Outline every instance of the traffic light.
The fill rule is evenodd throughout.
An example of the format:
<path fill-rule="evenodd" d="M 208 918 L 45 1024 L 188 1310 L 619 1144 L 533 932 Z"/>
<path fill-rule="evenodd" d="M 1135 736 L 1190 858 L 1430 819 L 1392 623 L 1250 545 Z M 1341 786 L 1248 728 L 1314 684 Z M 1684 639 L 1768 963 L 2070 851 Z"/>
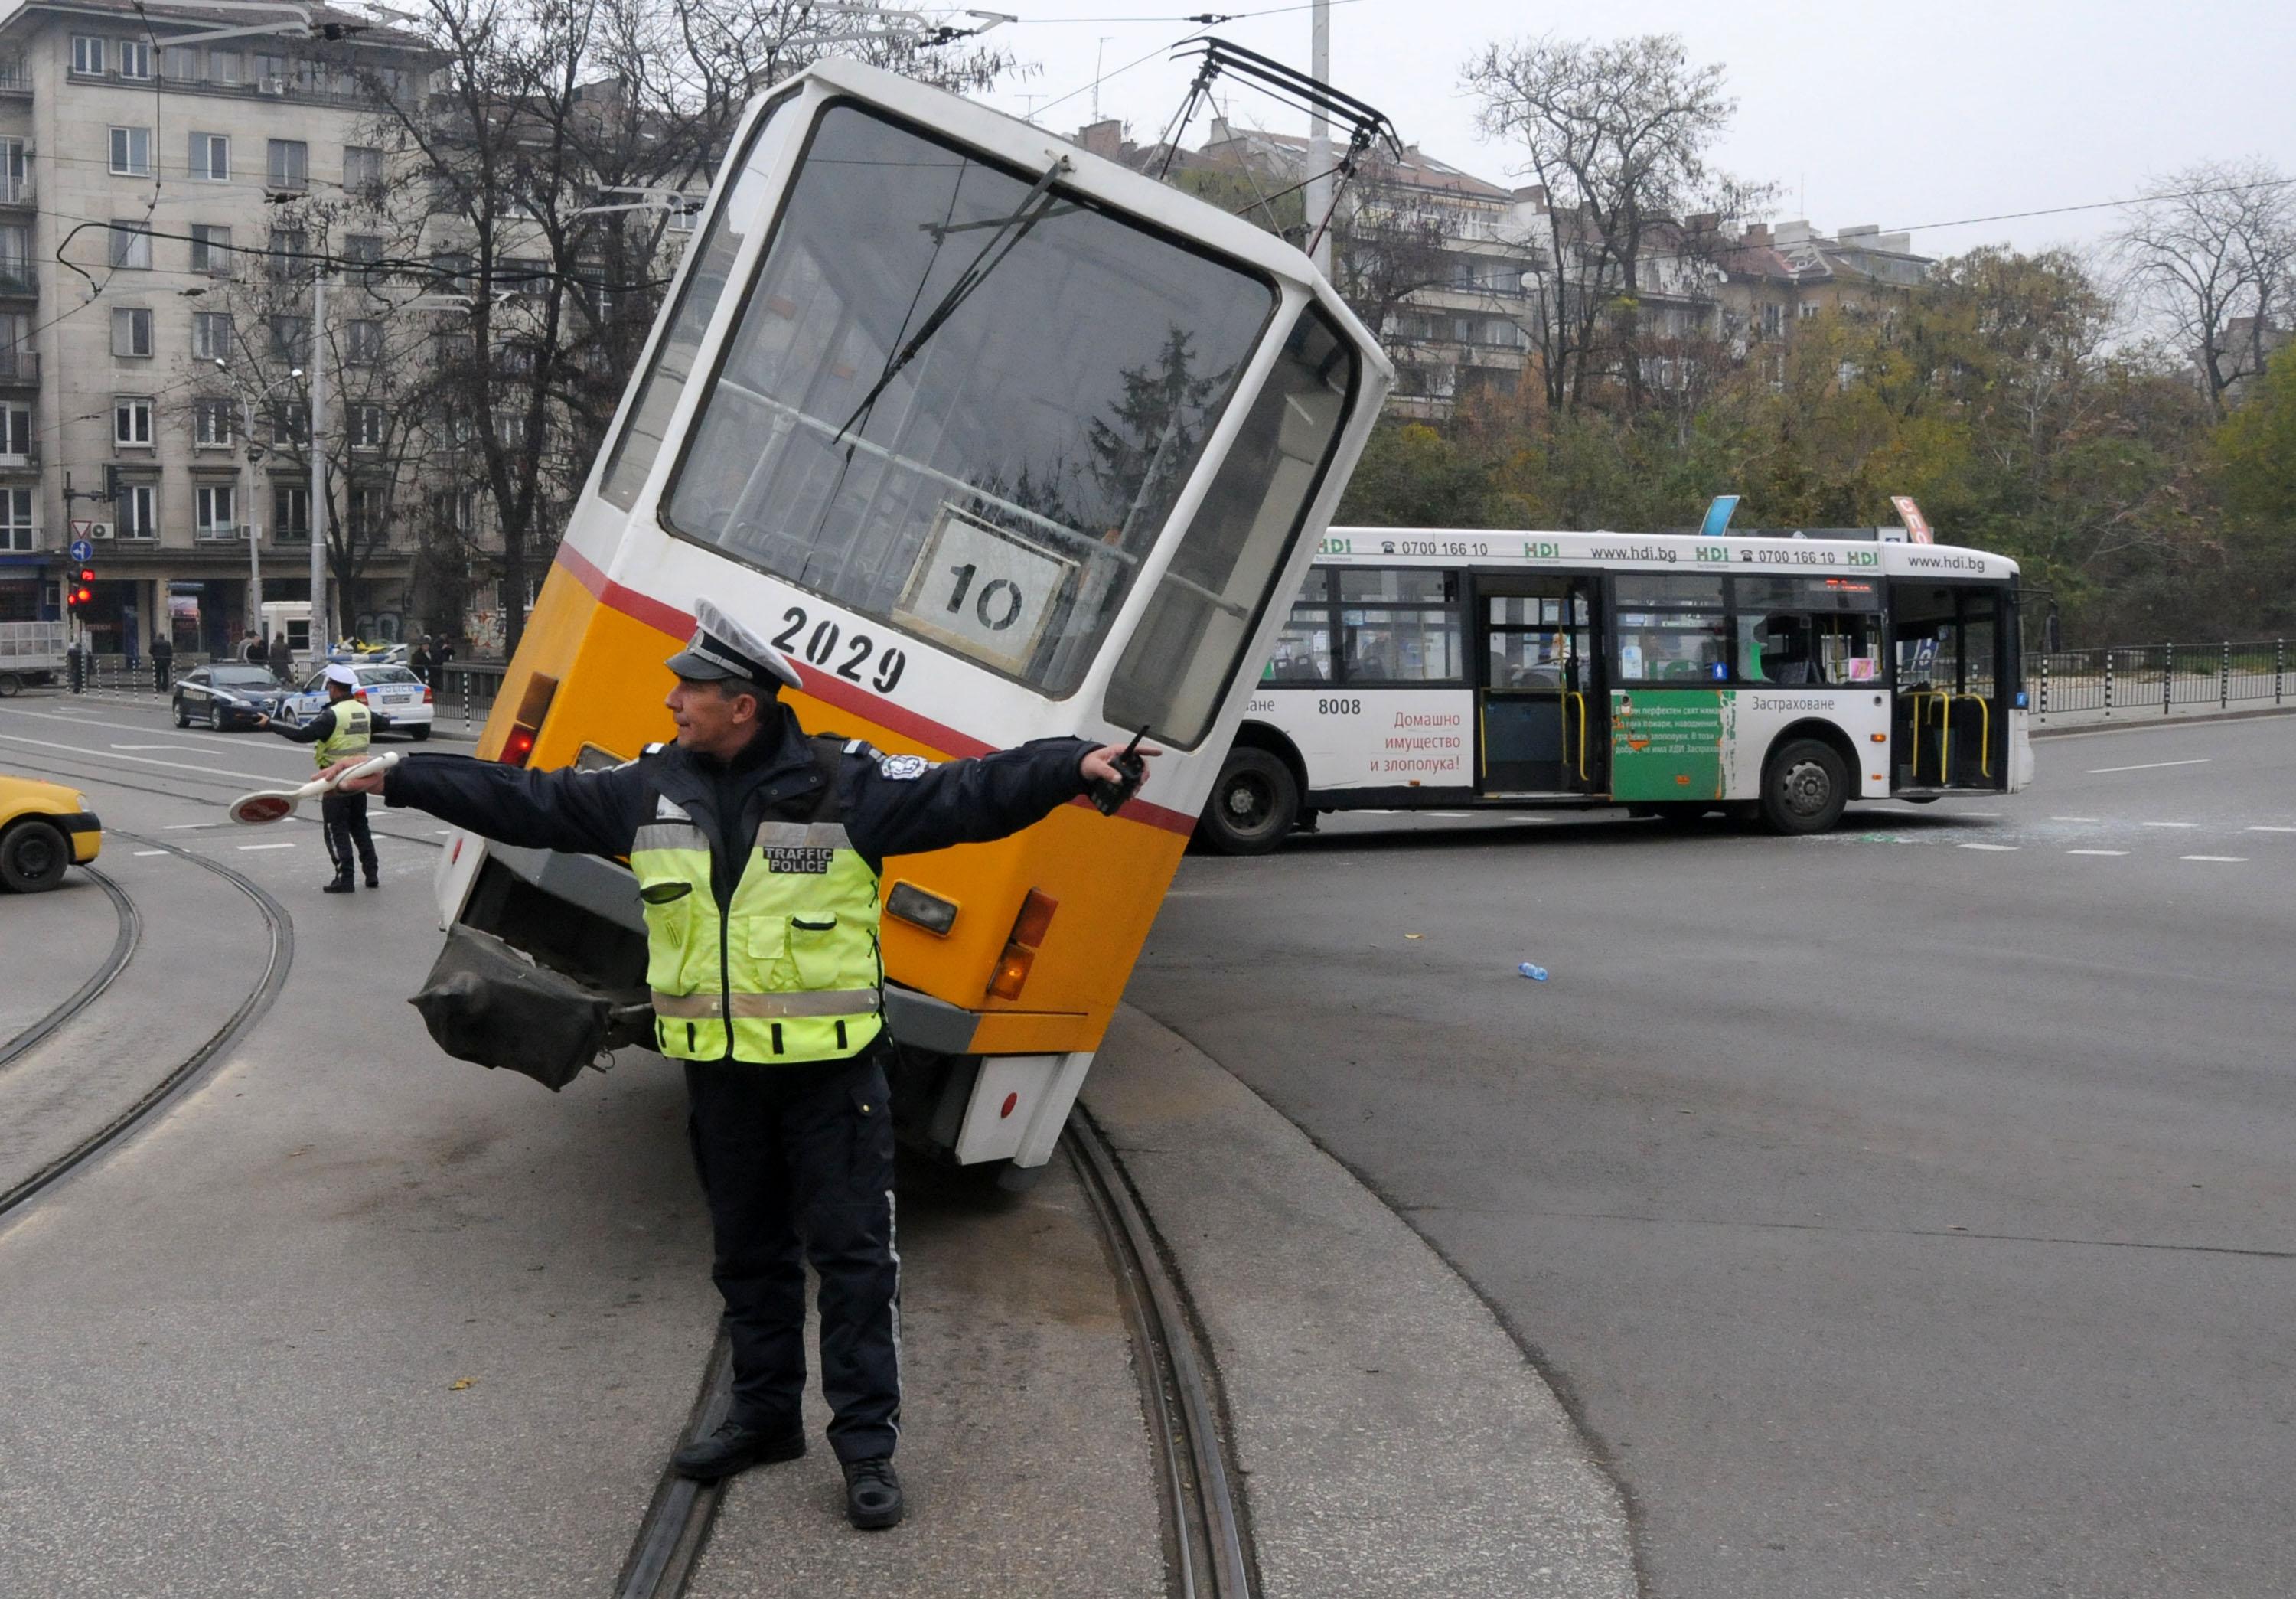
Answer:
<path fill-rule="evenodd" d="M 67 581 L 66 605 L 68 611 L 75 614 L 93 604 L 93 585 L 96 576 L 91 566 L 76 567 Z"/>

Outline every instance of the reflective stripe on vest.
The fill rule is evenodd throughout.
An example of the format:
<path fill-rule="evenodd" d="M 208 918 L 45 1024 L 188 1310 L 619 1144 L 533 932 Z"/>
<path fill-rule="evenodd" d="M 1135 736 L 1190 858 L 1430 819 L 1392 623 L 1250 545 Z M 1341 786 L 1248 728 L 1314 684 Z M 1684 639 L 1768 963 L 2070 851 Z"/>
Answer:
<path fill-rule="evenodd" d="M 877 879 L 838 822 L 767 822 L 758 828 L 726 914 L 721 915 L 712 890 L 711 849 L 705 832 L 690 820 L 664 818 L 638 828 L 628 859 L 639 883 L 649 932 L 647 982 L 652 992 L 659 1048 L 672 1058 L 718 1061 L 731 1056 L 750 1064 L 798 1063 L 849 1057 L 864 1049 L 882 1029 Z"/>
<path fill-rule="evenodd" d="M 334 718 L 332 733 L 315 744 L 314 752 L 318 767 L 324 768 L 340 759 L 365 753 L 371 742 L 372 719 L 368 706 L 348 695 L 330 705 Z"/>

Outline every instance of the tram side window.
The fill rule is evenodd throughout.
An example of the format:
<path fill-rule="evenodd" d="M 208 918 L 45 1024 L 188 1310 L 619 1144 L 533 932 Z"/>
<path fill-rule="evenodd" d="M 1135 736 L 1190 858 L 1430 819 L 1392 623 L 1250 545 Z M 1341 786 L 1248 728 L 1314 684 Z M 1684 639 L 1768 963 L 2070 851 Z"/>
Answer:
<path fill-rule="evenodd" d="M 1614 665 L 1616 678 L 1622 683 L 1673 683 L 1689 686 L 1727 677 L 1727 635 L 1722 579 L 1718 575 L 1626 574 L 1615 578 Z"/>
<path fill-rule="evenodd" d="M 1332 570 L 1312 569 L 1291 611 L 1261 676 L 1264 684 L 1329 684 L 1334 680 L 1332 668 Z"/>
<path fill-rule="evenodd" d="M 767 127 L 798 93 L 792 90 L 775 97 L 758 118 L 739 159 L 728 168 L 733 185 L 720 199 L 705 236 L 693 246 L 693 259 L 678 299 L 599 483 L 602 496 L 624 511 L 635 510 L 636 497 L 652 466 L 711 318 L 726 286 L 734 258 L 759 209 Z"/>
<path fill-rule="evenodd" d="M 1339 570 L 1342 680 L 1352 684 L 1459 682 L 1464 670 L 1458 573 L 1414 569 L 1380 570 L 1342 569 Z"/>
<path fill-rule="evenodd" d="M 1736 632 L 1738 680 L 1756 684 L 1838 685 L 1877 681 L 1882 675 L 1882 586 L 1874 578 L 1743 576 L 1731 578 Z"/>

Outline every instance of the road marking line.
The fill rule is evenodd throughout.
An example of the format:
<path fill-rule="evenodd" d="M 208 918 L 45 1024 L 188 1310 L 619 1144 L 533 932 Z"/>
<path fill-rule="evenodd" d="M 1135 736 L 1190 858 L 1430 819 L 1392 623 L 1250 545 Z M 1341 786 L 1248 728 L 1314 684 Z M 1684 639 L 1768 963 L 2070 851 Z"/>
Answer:
<path fill-rule="evenodd" d="M 273 843 L 245 844 L 235 847 L 241 851 L 271 850 L 291 849 L 298 846 L 292 841 Z"/>
<path fill-rule="evenodd" d="M 2125 857 L 2129 853 L 2124 850 L 2093 849 L 2073 849 L 2064 852 L 2070 855 L 2100 857 Z"/>
<path fill-rule="evenodd" d="M 217 822 L 204 822 L 194 824 L 168 824 L 163 827 L 163 831 L 181 831 L 209 829 L 224 825 Z"/>
<path fill-rule="evenodd" d="M 2072 823 L 2098 823 L 2103 819 L 2095 816 L 2056 816 L 2051 817 L 2051 821 Z"/>
<path fill-rule="evenodd" d="M 2021 847 L 1989 843 L 1964 842 L 1956 846 L 1965 849 L 1987 851 L 2005 852 L 2014 851 Z"/>
<path fill-rule="evenodd" d="M 2210 764 L 2213 758 L 2200 758 L 2188 759 L 2148 763 L 2104 768 L 2089 769 L 2086 775 L 2102 775 L 2172 767 L 2200 764 Z"/>
<path fill-rule="evenodd" d="M 2244 863 L 2248 857 L 2242 857 L 2215 855 L 2202 855 L 2196 854 L 2182 856 L 2180 859 L 2187 861 L 2233 864 Z"/>
<path fill-rule="evenodd" d="M 133 855 L 139 857 L 145 857 L 165 856 L 173 852 L 160 849 L 145 849 L 134 851 Z"/>
<path fill-rule="evenodd" d="M 115 742 L 109 746 L 112 750 L 148 750 L 162 749 L 197 749 L 195 745 L 173 742 L 127 744 Z"/>
<path fill-rule="evenodd" d="M 276 782 L 278 774 L 254 774 L 164 760 L 151 757 L 128 754 L 114 754 L 110 751 L 11 734 L 0 734 L 0 739 L 7 742 L 91 756 L 100 759 L 125 760 L 144 765 L 239 779 L 250 779 L 260 782 Z"/>
<path fill-rule="evenodd" d="M 2149 828 L 2175 829 L 2196 829 L 2200 824 L 2187 822 L 2147 822 L 2140 824 Z"/>
<path fill-rule="evenodd" d="M 2246 831 L 2274 833 L 2288 833 L 2296 832 L 2296 826 L 2260 824 L 2249 826 Z"/>

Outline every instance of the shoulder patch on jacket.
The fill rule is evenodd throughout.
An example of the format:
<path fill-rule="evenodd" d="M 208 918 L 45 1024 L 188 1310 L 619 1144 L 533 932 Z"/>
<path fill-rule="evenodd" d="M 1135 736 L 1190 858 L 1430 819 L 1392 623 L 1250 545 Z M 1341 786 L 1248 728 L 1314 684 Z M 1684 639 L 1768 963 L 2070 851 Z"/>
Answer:
<path fill-rule="evenodd" d="M 652 742 L 645 745 L 642 751 L 642 756 L 656 756 L 662 753 L 670 747 L 667 742 Z"/>
<path fill-rule="evenodd" d="M 879 756 L 877 759 L 878 769 L 882 776 L 892 780 L 910 780 L 922 775 L 932 764 L 923 757 L 913 754 Z"/>
<path fill-rule="evenodd" d="M 856 738 L 847 742 L 844 747 L 845 754 L 873 758 L 878 758 L 878 752 L 864 739 Z"/>

